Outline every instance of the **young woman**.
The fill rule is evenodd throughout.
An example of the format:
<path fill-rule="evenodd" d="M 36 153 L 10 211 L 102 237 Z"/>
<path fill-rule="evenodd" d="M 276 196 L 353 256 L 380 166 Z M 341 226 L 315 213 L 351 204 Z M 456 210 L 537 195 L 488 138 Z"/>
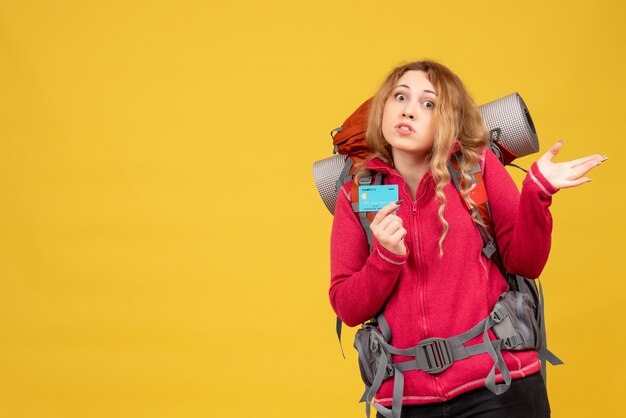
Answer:
<path fill-rule="evenodd" d="M 483 242 L 477 228 L 450 177 L 447 166 L 450 156 L 460 150 L 463 156 L 460 168 L 464 178 L 477 163 L 481 165 L 498 247 L 504 267 L 511 273 L 533 278 L 539 276 L 548 258 L 552 223 L 549 207 L 553 196 L 559 189 L 577 186 L 589 181 L 585 174 L 607 158 L 597 154 L 565 163 L 552 162 L 563 145 L 559 141 L 530 168 L 520 193 L 508 173 L 487 146 L 487 132 L 478 110 L 459 78 L 443 65 L 428 60 L 400 66 L 391 72 L 376 93 L 371 106 L 366 137 L 372 153 L 364 165 L 371 171 L 384 174 L 384 184 L 398 184 L 400 200 L 380 210 L 370 225 L 375 240 L 371 252 L 363 229 L 350 203 L 351 182 L 345 185 L 338 195 L 331 237 L 331 303 L 339 318 L 352 327 L 374 318 L 382 309 L 392 332 L 392 345 L 397 348 L 409 348 L 430 337 L 448 338 L 467 331 L 486 317 L 508 285 L 494 262 L 482 255 Z M 455 362 L 441 373 L 430 374 L 420 370 L 405 371 L 401 417 L 548 417 L 550 410 L 536 350 L 501 352 L 513 380 L 508 391 L 498 396 L 485 388 L 485 381 L 494 363 L 489 354 L 479 354 Z M 375 404 L 391 407 L 394 379 L 386 379 L 376 394 Z M 464 190 L 464 199 L 472 206 L 469 191 Z M 394 363 L 412 359 L 394 355 Z M 482 342 L 478 337 L 467 345 Z"/>

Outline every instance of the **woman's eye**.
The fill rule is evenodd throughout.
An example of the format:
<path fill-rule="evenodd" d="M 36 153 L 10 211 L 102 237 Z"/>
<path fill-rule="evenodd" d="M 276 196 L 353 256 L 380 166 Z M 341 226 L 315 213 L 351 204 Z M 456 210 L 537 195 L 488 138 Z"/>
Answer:
<path fill-rule="evenodd" d="M 399 101 L 404 101 L 406 100 L 406 96 L 402 93 L 399 92 L 394 95 L 394 97 Z"/>
<path fill-rule="evenodd" d="M 428 109 L 434 109 L 435 105 L 434 102 L 430 101 L 425 101 L 423 104 L 424 107 Z"/>

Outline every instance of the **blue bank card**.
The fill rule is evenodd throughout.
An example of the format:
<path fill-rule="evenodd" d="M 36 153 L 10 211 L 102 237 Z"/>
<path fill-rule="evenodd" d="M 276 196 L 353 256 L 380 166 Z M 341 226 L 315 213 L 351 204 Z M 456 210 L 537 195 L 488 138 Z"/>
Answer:
<path fill-rule="evenodd" d="M 359 186 L 359 212 L 369 212 L 378 211 L 390 203 L 398 200 L 398 185 L 372 185 L 368 186 Z"/>

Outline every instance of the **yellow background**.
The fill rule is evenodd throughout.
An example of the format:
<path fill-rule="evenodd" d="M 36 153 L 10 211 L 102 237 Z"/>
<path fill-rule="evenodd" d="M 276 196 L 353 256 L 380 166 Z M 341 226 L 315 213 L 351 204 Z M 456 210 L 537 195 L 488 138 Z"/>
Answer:
<path fill-rule="evenodd" d="M 610 160 L 592 173 L 593 183 L 555 195 L 553 252 L 543 276 L 551 347 L 567 364 L 550 370 L 549 389 L 554 417 L 622 417 L 626 383 L 624 309 L 625 305 L 624 144 L 626 10 L 622 1 L 418 1 L 384 4 L 379 1 L 19 1 L 0 2 L 0 418 L 113 417 L 362 417 L 361 386 L 349 329 L 343 341 L 348 361 L 342 359 L 334 332 L 334 316 L 328 302 L 330 218 L 312 182 L 311 163 L 331 155 L 330 132 L 372 92 L 391 68 L 402 61 L 431 57 L 449 66 L 463 79 L 479 104 L 518 91 L 530 107 L 544 152 L 553 140 L 566 139 L 560 161 L 596 152 L 608 155 Z M 518 162 L 528 167 L 531 157 Z"/>

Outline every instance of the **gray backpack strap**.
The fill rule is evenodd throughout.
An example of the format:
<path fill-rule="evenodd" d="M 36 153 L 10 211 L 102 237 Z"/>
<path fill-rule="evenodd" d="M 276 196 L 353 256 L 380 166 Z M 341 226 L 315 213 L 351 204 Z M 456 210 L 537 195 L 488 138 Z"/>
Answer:
<path fill-rule="evenodd" d="M 389 364 L 386 355 L 382 355 L 375 376 L 371 385 L 367 386 L 359 402 L 366 402 L 366 416 L 369 418 L 371 411 L 371 404 L 383 416 L 389 418 L 400 418 L 401 405 L 404 382 L 404 377 L 401 372 L 394 368 L 394 395 L 392 408 L 390 409 L 378 404 L 372 403 L 373 398 L 387 376 L 387 371 Z M 376 319 L 380 331 L 387 343 L 391 341 L 392 333 L 382 311 Z M 357 350 L 361 355 L 363 348 L 358 338 L 356 342 L 358 345 Z M 387 347 L 393 347 L 388 344 L 382 344 L 381 349 L 387 352 Z"/>
<path fill-rule="evenodd" d="M 387 342 L 391 342 L 392 335 L 391 330 L 384 316 L 384 315 L 383 311 L 377 316 L 377 320 L 380 330 L 384 337 Z"/>
<path fill-rule="evenodd" d="M 341 343 L 342 323 L 341 319 L 337 316 L 336 319 L 336 334 L 337 334 L 340 347 L 344 360 L 346 359 L 344 351 Z"/>
<path fill-rule="evenodd" d="M 370 227 L 371 221 L 367 218 L 367 214 L 364 212 L 359 212 L 358 215 L 359 221 L 363 227 L 365 233 L 366 233 L 368 244 L 369 244 L 370 252 L 372 252 L 373 248 L 373 233 Z"/>
<path fill-rule="evenodd" d="M 373 249 L 373 233 L 370 227 L 371 222 L 369 220 L 365 212 L 359 212 L 358 202 L 352 204 L 353 211 L 358 212 L 358 215 L 359 221 L 366 235 L 370 249 L 370 253 Z M 339 192 L 345 183 L 351 179 L 350 168 L 353 164 L 351 159 L 348 158 L 341 174 L 336 184 L 337 191 Z M 372 180 L 371 172 L 366 171 L 359 181 L 360 185 L 378 185 L 382 184 L 383 178 L 382 173 L 377 172 Z M 343 358 L 346 358 L 341 344 L 342 322 L 338 316 L 336 319 L 336 330 Z M 391 339 L 389 330 L 389 341 Z M 388 338 L 386 334 L 384 338 Z"/>
<path fill-rule="evenodd" d="M 379 404 L 373 403 L 368 403 L 366 406 L 366 413 L 369 418 L 369 405 L 371 404 L 383 417 L 388 418 L 400 418 L 402 409 L 402 397 L 404 386 L 404 377 L 403 373 L 394 366 L 394 388 L 393 393 L 392 404 L 391 408 L 387 408 Z"/>
<path fill-rule="evenodd" d="M 367 385 L 363 394 L 359 402 L 370 402 L 381 385 L 386 376 L 387 367 L 389 366 L 388 360 L 386 355 L 381 355 L 380 359 L 380 363 L 373 380 L 371 385 Z M 355 346 L 358 352 L 361 362 L 368 362 L 364 355 L 365 349 L 362 345 L 361 340 L 357 338 L 355 341 Z"/>
<path fill-rule="evenodd" d="M 421 370 L 431 374 L 443 372 L 455 361 L 467 358 L 476 354 L 488 353 L 495 363 L 486 379 L 486 387 L 496 394 L 504 393 L 509 388 L 511 381 L 510 373 L 502 357 L 501 350 L 517 345 L 519 341 L 514 337 L 491 341 L 487 331 L 504 320 L 508 314 L 506 310 L 496 307 L 490 315 L 466 332 L 447 339 L 439 338 L 430 338 L 420 342 L 417 346 L 405 349 L 398 349 L 388 344 L 384 348 L 392 354 L 415 357 L 415 359 L 394 364 L 394 368 L 398 373 L 410 370 Z M 463 345 L 482 333 L 484 342 L 467 347 Z M 495 384 L 496 368 L 500 371 L 504 379 L 503 383 Z M 512 328 L 511 333 L 515 333 Z"/>
<path fill-rule="evenodd" d="M 490 234 L 488 229 L 484 226 L 476 222 L 475 223 L 483 241 L 483 247 L 482 251 L 486 258 L 491 258 L 496 251 L 495 238 Z M 455 168 L 452 162 L 448 162 L 448 169 L 452 181 L 460 196 L 462 197 L 461 189 L 460 174 Z M 482 172 L 479 164 L 477 164 L 468 172 L 475 182 L 474 174 Z M 480 213 L 476 207 L 471 209 L 472 218 L 481 219 Z M 460 164 L 460 158 L 458 153 L 451 158 L 455 158 L 458 164 Z M 489 213 L 489 217 L 491 217 L 490 209 L 488 203 L 486 203 L 487 210 Z"/>
<path fill-rule="evenodd" d="M 539 294 L 538 305 L 540 333 L 542 344 L 538 351 L 539 359 L 541 360 L 542 366 L 541 372 L 545 383 L 547 386 L 547 362 L 553 365 L 563 364 L 563 361 L 559 358 L 547 348 L 547 340 L 545 324 L 544 300 L 541 282 L 538 278 L 538 288 Z"/>
<path fill-rule="evenodd" d="M 378 408 L 379 407 L 387 409 L 379 405 L 375 404 L 371 402 L 376 393 L 380 387 L 386 375 L 386 371 L 388 364 L 386 356 L 381 356 L 381 362 L 376 373 L 374 380 L 371 386 L 366 387 L 365 391 L 360 400 L 360 402 L 366 402 L 366 416 L 369 418 L 370 414 L 370 405 L 374 405 L 377 410 L 382 413 Z"/>
<path fill-rule="evenodd" d="M 511 382 L 511 378 L 510 373 L 502 356 L 501 349 L 503 348 L 501 343 L 495 348 L 491 343 L 488 334 L 488 329 L 504 318 L 498 318 L 492 313 L 489 317 L 484 329 L 483 336 L 484 345 L 487 350 L 487 352 L 494 361 L 494 365 L 490 371 L 486 379 L 485 386 L 490 390 L 497 395 L 504 393 L 509 389 Z M 499 370 L 505 382 L 498 384 L 495 383 L 496 368 Z"/>
<path fill-rule="evenodd" d="M 353 210 L 358 213 L 359 221 L 363 229 L 366 234 L 368 243 L 369 244 L 370 252 L 373 250 L 373 233 L 370 227 L 371 222 L 368 218 L 366 212 L 359 212 L 359 202 L 353 202 L 352 205 Z M 367 171 L 363 175 L 359 180 L 359 185 L 381 185 L 383 181 L 382 173 L 378 172 L 372 177 L 371 172 Z"/>

